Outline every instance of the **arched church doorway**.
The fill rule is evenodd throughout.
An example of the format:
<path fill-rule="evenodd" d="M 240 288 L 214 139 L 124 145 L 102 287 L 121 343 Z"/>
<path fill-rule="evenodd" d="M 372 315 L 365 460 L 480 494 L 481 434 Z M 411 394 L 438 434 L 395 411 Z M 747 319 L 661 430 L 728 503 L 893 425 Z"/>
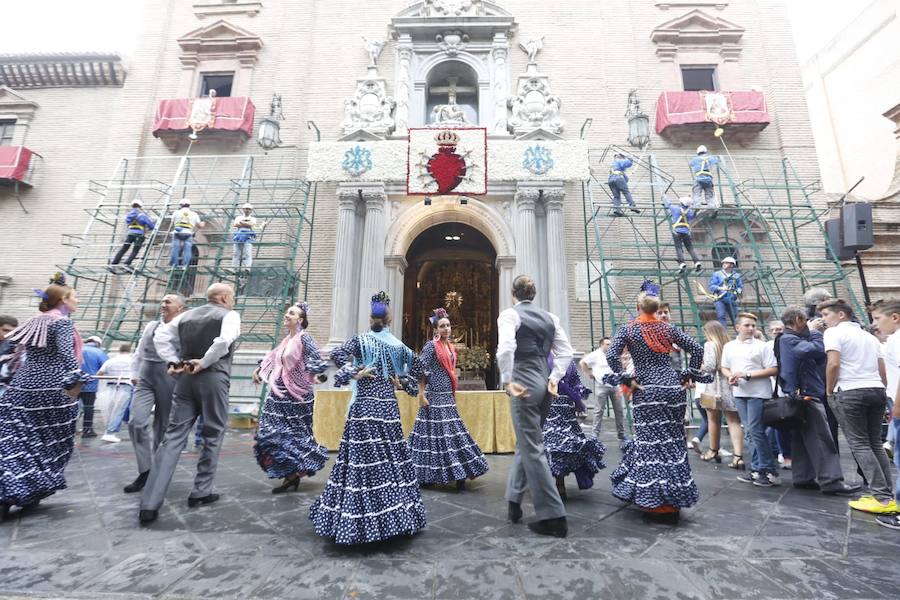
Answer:
<path fill-rule="evenodd" d="M 483 372 L 487 389 L 496 389 L 494 357 L 497 342 L 496 321 L 499 312 L 498 303 L 499 276 L 496 266 L 496 250 L 488 239 L 477 229 L 462 223 L 449 222 L 430 227 L 417 236 L 410 246 L 406 255 L 407 266 L 404 278 L 403 342 L 418 351 L 431 338 L 432 332 L 428 319 L 434 308 L 443 307 L 450 313 L 453 329 L 453 336 L 458 348 L 481 348 L 489 356 L 487 368 Z"/>

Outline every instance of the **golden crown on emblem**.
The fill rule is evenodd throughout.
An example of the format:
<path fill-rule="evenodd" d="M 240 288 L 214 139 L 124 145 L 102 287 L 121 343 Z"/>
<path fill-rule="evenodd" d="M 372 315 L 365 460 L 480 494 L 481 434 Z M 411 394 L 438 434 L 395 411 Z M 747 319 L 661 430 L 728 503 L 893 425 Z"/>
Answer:
<path fill-rule="evenodd" d="M 439 146 L 456 146 L 459 142 L 459 135 L 453 131 L 448 130 L 444 130 L 435 135 L 435 140 Z"/>

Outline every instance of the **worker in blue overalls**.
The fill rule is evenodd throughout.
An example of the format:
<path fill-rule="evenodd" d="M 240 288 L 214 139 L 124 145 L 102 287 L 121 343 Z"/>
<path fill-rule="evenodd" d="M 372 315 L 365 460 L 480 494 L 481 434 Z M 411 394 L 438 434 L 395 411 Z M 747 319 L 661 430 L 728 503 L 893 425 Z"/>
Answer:
<path fill-rule="evenodd" d="M 697 154 L 690 162 L 690 168 L 692 172 L 694 180 L 692 191 L 692 198 L 694 206 L 704 205 L 715 208 L 717 205 L 712 174 L 712 169 L 720 164 L 720 159 L 715 156 L 709 156 L 706 145 L 702 145 L 697 148 Z"/>
<path fill-rule="evenodd" d="M 127 229 L 127 236 L 122 246 L 112 260 L 110 265 L 118 265 L 130 246 L 131 252 L 123 264 L 128 267 L 133 262 L 144 242 L 146 234 L 155 228 L 155 223 L 142 209 L 143 205 L 141 201 L 136 199 L 131 204 L 131 208 L 125 217 L 125 221 Z"/>
<path fill-rule="evenodd" d="M 625 216 L 621 208 L 621 196 L 624 195 L 631 211 L 637 214 L 641 212 L 635 205 L 633 198 L 628 186 L 628 178 L 626 170 L 633 165 L 633 161 L 621 153 L 615 153 L 613 161 L 610 168 L 610 173 L 608 179 L 608 184 L 612 194 L 614 216 Z"/>
<path fill-rule="evenodd" d="M 672 204 L 668 198 L 664 198 L 663 202 L 671 217 L 673 238 L 675 246 L 677 260 L 679 264 L 679 273 L 683 273 L 686 269 L 683 250 L 686 249 L 694 262 L 694 269 L 697 274 L 702 270 L 702 264 L 693 247 L 692 230 L 692 225 L 697 216 L 697 210 L 693 208 L 691 197 L 681 197 L 678 204 Z"/>
<path fill-rule="evenodd" d="M 741 275 L 735 271 L 736 260 L 730 256 L 722 259 L 722 269 L 713 274 L 709 282 L 709 292 L 714 296 L 716 314 L 719 321 L 727 328 L 726 316 L 731 320 L 731 324 L 735 325 L 738 312 L 738 304 L 743 291 L 743 281 Z"/>
<path fill-rule="evenodd" d="M 242 214 L 237 216 L 234 220 L 233 225 L 234 232 L 233 236 L 234 250 L 232 265 L 235 269 L 240 269 L 244 267 L 248 269 L 252 266 L 252 252 L 253 244 L 257 236 L 256 230 L 257 226 L 257 220 L 252 214 L 253 208 L 250 203 L 245 203 L 242 207 Z"/>

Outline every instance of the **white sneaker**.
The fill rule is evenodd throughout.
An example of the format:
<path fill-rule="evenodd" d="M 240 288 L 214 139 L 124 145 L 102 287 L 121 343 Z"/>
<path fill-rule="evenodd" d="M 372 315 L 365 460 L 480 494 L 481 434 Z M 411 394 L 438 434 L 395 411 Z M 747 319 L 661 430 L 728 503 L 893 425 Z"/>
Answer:
<path fill-rule="evenodd" d="M 117 443 L 121 442 L 121 439 L 113 434 L 111 434 L 107 433 L 100 437 L 101 441 L 113 443 Z"/>
<path fill-rule="evenodd" d="M 701 443 L 698 437 L 693 437 L 687 444 L 688 449 L 694 450 L 695 452 L 700 453 L 701 451 Z"/>

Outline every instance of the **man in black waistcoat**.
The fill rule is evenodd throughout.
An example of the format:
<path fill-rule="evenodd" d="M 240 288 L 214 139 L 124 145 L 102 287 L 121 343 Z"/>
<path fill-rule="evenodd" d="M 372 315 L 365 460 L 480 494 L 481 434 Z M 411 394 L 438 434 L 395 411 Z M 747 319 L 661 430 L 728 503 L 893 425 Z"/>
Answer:
<path fill-rule="evenodd" d="M 198 416 L 204 417 L 201 435 L 203 441 L 193 488 L 188 498 L 188 507 L 214 503 L 220 496 L 212 492 L 219 452 L 227 424 L 231 364 L 234 344 L 240 334 L 240 316 L 233 309 L 235 294 L 231 285 L 216 282 L 207 289 L 208 303 L 178 316 L 155 336 L 156 351 L 169 365 L 169 374 L 177 377 L 169 423 L 165 436 L 154 457 L 154 463 L 141 499 L 140 522 L 146 524 L 155 521 L 181 454 Z"/>

